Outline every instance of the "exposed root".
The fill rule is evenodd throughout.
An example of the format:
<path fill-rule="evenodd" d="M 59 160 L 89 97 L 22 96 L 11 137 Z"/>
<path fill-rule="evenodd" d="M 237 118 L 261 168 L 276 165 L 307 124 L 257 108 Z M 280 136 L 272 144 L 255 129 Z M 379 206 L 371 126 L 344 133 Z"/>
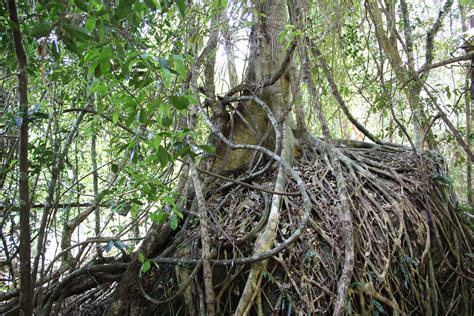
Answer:
<path fill-rule="evenodd" d="M 472 265 L 467 256 L 472 252 L 472 233 L 463 223 L 463 212 L 456 209 L 456 199 L 448 184 L 437 180 L 448 175 L 440 157 L 432 153 L 417 157 L 409 149 L 382 150 L 378 148 L 359 148 L 339 147 L 332 155 L 324 146 L 324 142 L 320 141 L 309 145 L 294 167 L 304 183 L 312 203 L 311 218 L 297 240 L 269 259 L 256 262 L 249 271 L 246 266 L 238 264 L 223 266 L 211 264 L 217 314 L 264 314 L 278 311 L 285 312 L 335 313 L 338 307 L 356 313 L 384 312 L 396 315 L 412 313 L 429 314 L 472 314 Z M 305 214 L 302 197 L 275 195 L 270 203 L 268 194 L 237 185 L 222 195 L 215 194 L 206 201 L 209 218 L 209 231 L 214 262 L 250 257 L 274 245 L 278 247 L 292 235 Z M 201 266 L 200 227 L 192 222 L 174 238 L 174 246 L 164 251 L 163 256 L 175 256 L 180 268 L 171 269 L 175 264 L 160 263 L 160 272 L 144 276 L 144 286 L 157 304 L 152 308 L 142 301 L 139 305 L 143 314 L 179 314 L 176 302 L 182 302 L 190 314 L 201 314 L 206 307 Z M 76 298 L 78 292 L 58 295 L 64 282 L 93 287 L 93 279 L 81 284 L 81 274 L 77 274 L 77 281 L 71 277 L 51 289 L 45 299 L 47 310 L 57 310 L 62 306 L 67 306 L 72 297 L 83 302 L 82 310 L 104 301 L 104 291 L 88 291 Z M 293 178 L 280 182 L 280 169 L 273 168 L 254 185 L 269 188 L 275 178 L 277 184 L 273 188 L 279 191 L 295 192 L 299 187 Z M 352 232 L 349 236 L 342 226 L 341 213 L 342 204 L 346 204 L 351 214 Z M 344 194 L 338 181 L 335 159 L 340 160 L 342 180 L 347 186 L 347 202 L 340 201 Z M 351 275 L 349 260 L 351 236 L 353 244 L 354 262 Z"/>
<path fill-rule="evenodd" d="M 249 145 L 250 149 L 259 150 L 279 163 L 252 181 L 252 187 L 236 184 L 220 194 L 218 189 L 202 203 L 188 201 L 189 214 L 200 214 L 201 224 L 189 216 L 171 243 L 157 253 L 147 252 L 159 266 L 142 277 L 138 283 L 140 292 L 131 294 L 130 302 L 119 302 L 116 313 L 204 315 L 213 301 L 216 314 L 261 315 L 270 313 L 291 314 L 305 313 L 341 315 L 348 311 L 360 314 L 381 313 L 394 314 L 473 314 L 472 291 L 474 275 L 469 256 L 472 252 L 472 233 L 466 226 L 463 212 L 457 209 L 457 201 L 447 181 L 447 172 L 442 158 L 431 152 L 419 156 L 407 148 L 347 143 L 343 146 L 333 147 L 323 141 L 310 138 L 302 154 L 292 167 L 281 156 L 264 148 Z M 99 268 L 82 268 L 62 277 L 56 285 L 44 287 L 44 311 L 56 312 L 83 313 L 111 303 L 113 287 L 110 282 L 120 280 L 127 264 L 121 264 L 114 275 Z M 0 295 L 8 302 L 2 311 L 6 311 L 16 304 L 17 294 Z M 301 192 L 300 196 L 275 194 L 258 191 L 259 187 L 279 192 Z M 72 308 L 70 302 L 81 302 L 81 307 Z M 205 217 L 207 232 L 201 229 Z M 261 166 L 269 166 L 268 162 L 261 159 Z M 204 274 L 202 267 L 206 263 L 209 269 Z M 136 279 L 137 275 L 124 273 L 128 277 Z M 207 242 L 209 252 L 202 251 Z"/>
<path fill-rule="evenodd" d="M 254 254 L 259 254 L 271 249 L 274 243 L 280 216 L 280 206 L 282 197 L 279 195 L 274 195 L 271 206 L 266 226 L 259 235 L 254 245 Z M 247 281 L 236 310 L 235 315 L 244 315 L 246 311 L 248 311 L 252 304 L 256 293 L 258 291 L 258 283 L 261 282 L 261 275 L 266 268 L 267 260 L 264 260 L 253 264 L 250 272 Z M 282 167 L 280 168 L 277 177 L 275 188 L 274 190 L 283 191 L 287 181 Z"/>

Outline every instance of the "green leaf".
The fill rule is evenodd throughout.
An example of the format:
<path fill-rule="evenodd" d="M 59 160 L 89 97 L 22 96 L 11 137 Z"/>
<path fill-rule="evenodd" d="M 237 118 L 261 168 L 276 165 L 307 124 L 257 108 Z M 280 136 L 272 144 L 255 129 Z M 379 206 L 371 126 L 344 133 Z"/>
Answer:
<path fill-rule="evenodd" d="M 154 222 L 160 223 L 164 223 L 167 218 L 168 218 L 168 214 L 167 214 L 164 212 L 155 212 L 157 213 L 153 213 L 150 215 L 150 219 Z"/>
<path fill-rule="evenodd" d="M 114 124 L 117 124 L 119 117 L 120 114 L 119 111 L 114 111 L 114 113 L 112 115 L 112 120 Z"/>
<path fill-rule="evenodd" d="M 172 55 L 173 63 L 174 63 L 174 67 L 176 71 L 180 76 L 183 80 L 186 79 L 187 72 L 184 64 L 184 60 L 183 56 L 179 55 Z"/>
<path fill-rule="evenodd" d="M 119 169 L 118 165 L 113 163 L 112 162 L 111 167 L 112 172 L 116 174 L 117 172 L 118 174 Z"/>
<path fill-rule="evenodd" d="M 96 24 L 96 20 L 97 20 L 95 16 L 92 16 L 88 18 L 85 24 L 85 28 L 88 32 L 92 32 L 95 28 Z"/>
<path fill-rule="evenodd" d="M 49 23 L 41 22 L 33 25 L 32 24 L 30 35 L 36 38 L 39 38 L 48 36 L 52 28 L 52 27 Z"/>
<path fill-rule="evenodd" d="M 100 98 L 97 103 L 97 111 L 99 114 L 103 114 L 104 110 L 104 104 Z"/>
<path fill-rule="evenodd" d="M 102 74 L 105 75 L 109 73 L 110 73 L 111 67 L 110 61 L 109 60 L 105 60 L 100 62 L 100 69 Z"/>
<path fill-rule="evenodd" d="M 150 261 L 148 260 L 147 260 L 142 264 L 141 269 L 141 271 L 144 273 L 146 273 L 151 267 Z"/>
<path fill-rule="evenodd" d="M 157 151 L 157 157 L 162 167 L 166 166 L 169 161 L 170 157 L 169 153 L 168 152 L 164 147 L 160 145 Z"/>
<path fill-rule="evenodd" d="M 119 19 L 119 20 L 127 16 L 131 11 L 132 5 L 133 7 L 134 0 L 120 0 L 117 8 L 116 15 L 117 19 Z"/>
<path fill-rule="evenodd" d="M 178 218 L 175 216 L 171 216 L 170 218 L 170 222 L 169 224 L 171 229 L 174 230 L 177 228 L 178 224 Z"/>
<path fill-rule="evenodd" d="M 158 149 L 161 144 L 161 140 L 162 140 L 161 136 L 158 135 L 154 137 L 151 141 L 152 145 L 155 150 L 159 150 Z"/>
<path fill-rule="evenodd" d="M 216 153 L 216 149 L 212 146 L 208 145 L 199 145 L 198 147 L 202 149 L 206 152 L 210 154 L 214 154 Z"/>
<path fill-rule="evenodd" d="M 33 116 L 36 118 L 41 119 L 45 119 L 49 118 L 49 117 L 48 113 L 40 112 L 37 112 L 33 113 Z"/>
<path fill-rule="evenodd" d="M 214 0 L 214 6 L 218 8 L 219 8 L 219 7 L 224 9 L 227 8 L 228 2 L 227 0 Z"/>
<path fill-rule="evenodd" d="M 107 87 L 104 82 L 94 82 L 89 88 L 89 92 L 92 93 L 93 93 L 97 92 L 103 95 L 105 95 L 107 92 Z"/>
<path fill-rule="evenodd" d="M 191 104 L 198 104 L 199 101 L 197 97 L 192 95 L 186 95 L 188 96 L 184 96 L 188 99 L 190 105 Z"/>
<path fill-rule="evenodd" d="M 166 114 L 162 116 L 161 121 L 161 122 L 164 127 L 168 127 L 172 125 L 173 121 L 172 117 L 169 115 Z"/>
<path fill-rule="evenodd" d="M 137 218 L 138 210 L 138 205 L 134 203 L 134 204 L 131 205 L 130 212 L 132 219 L 136 219 Z"/>
<path fill-rule="evenodd" d="M 125 119 L 125 124 L 127 127 L 131 127 L 133 122 L 134 122 L 138 112 L 138 110 L 133 110 L 131 111 L 130 111 L 126 120 Z"/>
<path fill-rule="evenodd" d="M 74 2 L 78 8 L 82 10 L 83 11 L 87 11 L 88 9 L 87 5 L 87 1 L 83 0 L 74 0 Z"/>
<path fill-rule="evenodd" d="M 171 85 L 171 73 L 169 69 L 163 68 L 161 70 L 161 75 L 164 86 L 169 89 Z"/>
<path fill-rule="evenodd" d="M 99 24 L 98 37 L 99 41 L 103 41 L 105 37 L 105 33 L 106 29 L 105 25 L 102 23 Z"/>
<path fill-rule="evenodd" d="M 140 110 L 139 118 L 139 122 L 143 124 L 146 123 L 148 116 L 146 110 L 142 109 L 143 110 Z"/>
<path fill-rule="evenodd" d="M 143 251 L 139 251 L 138 254 L 138 258 L 141 263 L 144 263 L 145 262 L 145 258 L 143 253 L 141 252 Z"/>
<path fill-rule="evenodd" d="M 160 8 L 160 6 L 159 1 L 155 0 L 145 0 L 145 3 L 150 10 L 154 11 Z"/>
<path fill-rule="evenodd" d="M 106 47 L 100 51 L 98 59 L 100 61 L 109 61 L 112 55 L 112 51 L 111 47 L 108 46 Z"/>
<path fill-rule="evenodd" d="M 185 1 L 183 0 L 176 0 L 175 3 L 177 7 L 182 18 L 185 18 L 185 14 L 186 8 Z"/>
<path fill-rule="evenodd" d="M 91 35 L 85 28 L 70 24 L 66 24 L 62 26 L 70 37 L 80 41 L 83 41 L 91 39 L 92 37 Z"/>
<path fill-rule="evenodd" d="M 168 69 L 170 68 L 170 64 L 168 59 L 160 58 L 158 59 L 159 65 L 162 68 Z"/>
<path fill-rule="evenodd" d="M 188 108 L 189 102 L 188 98 L 184 96 L 170 96 L 169 98 L 174 107 L 179 110 L 184 110 Z"/>
<path fill-rule="evenodd" d="M 160 108 L 161 103 L 159 99 L 153 99 L 152 101 L 147 104 L 147 110 L 151 113 Z"/>
<path fill-rule="evenodd" d="M 91 77 L 95 76 L 96 70 L 96 69 L 99 65 L 98 63 L 94 63 L 90 65 L 88 69 L 88 76 Z"/>

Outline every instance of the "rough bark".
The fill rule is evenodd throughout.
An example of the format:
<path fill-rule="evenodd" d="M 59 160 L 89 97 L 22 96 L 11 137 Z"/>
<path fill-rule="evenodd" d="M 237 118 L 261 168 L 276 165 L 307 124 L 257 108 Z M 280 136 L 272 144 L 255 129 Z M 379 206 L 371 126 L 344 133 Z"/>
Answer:
<path fill-rule="evenodd" d="M 255 15 L 255 23 L 251 30 L 250 41 L 250 49 L 248 61 L 248 65 L 245 82 L 257 84 L 271 78 L 275 71 L 282 68 L 281 64 L 285 59 L 284 45 L 278 42 L 278 36 L 283 30 L 287 21 L 287 11 L 286 4 L 282 1 L 270 1 L 263 3 L 255 3 L 256 10 L 264 15 Z M 271 137 L 265 137 L 269 127 L 265 113 L 255 103 L 239 103 L 234 114 L 234 122 L 232 138 L 235 143 L 246 144 L 264 144 L 260 142 L 265 140 L 268 147 L 272 143 Z M 283 69 L 283 73 L 277 77 L 278 81 L 270 86 L 257 88 L 257 91 L 246 91 L 249 93 L 258 95 L 271 109 L 277 118 L 283 118 L 290 109 L 289 94 L 289 77 L 286 71 L 287 63 Z M 246 168 L 251 159 L 251 155 L 246 151 L 241 150 L 231 151 L 227 150 L 221 165 L 230 172 Z M 291 114 L 288 118 L 289 124 L 292 124 Z"/>

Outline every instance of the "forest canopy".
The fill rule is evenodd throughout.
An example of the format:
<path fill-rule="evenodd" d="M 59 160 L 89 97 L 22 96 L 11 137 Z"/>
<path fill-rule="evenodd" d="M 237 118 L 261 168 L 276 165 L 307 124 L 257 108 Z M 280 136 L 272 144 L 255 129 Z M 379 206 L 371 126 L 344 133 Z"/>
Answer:
<path fill-rule="evenodd" d="M 472 173 L 474 134 L 472 128 L 474 101 L 474 5 L 465 0 L 262 1 L 124 0 L 25 1 L 1 0 L 0 13 L 0 314 L 12 315 L 163 315 L 394 314 L 473 314 L 473 237 L 474 199 Z"/>

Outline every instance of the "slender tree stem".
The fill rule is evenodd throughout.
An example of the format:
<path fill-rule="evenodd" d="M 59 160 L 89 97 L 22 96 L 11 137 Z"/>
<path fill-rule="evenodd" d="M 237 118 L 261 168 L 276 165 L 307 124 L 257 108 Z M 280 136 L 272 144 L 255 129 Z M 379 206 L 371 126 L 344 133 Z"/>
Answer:
<path fill-rule="evenodd" d="M 19 119 L 17 122 L 20 128 L 19 145 L 19 187 L 20 209 L 20 247 L 19 251 L 20 261 L 20 314 L 27 315 L 32 315 L 33 308 L 32 299 L 33 296 L 31 270 L 31 247 L 30 240 L 31 236 L 30 225 L 29 170 L 28 169 L 28 94 L 27 88 L 28 84 L 27 73 L 27 59 L 22 43 L 22 39 L 15 1 L 9 0 L 8 7 L 14 44 L 19 70 L 18 80 L 19 106 Z"/>

